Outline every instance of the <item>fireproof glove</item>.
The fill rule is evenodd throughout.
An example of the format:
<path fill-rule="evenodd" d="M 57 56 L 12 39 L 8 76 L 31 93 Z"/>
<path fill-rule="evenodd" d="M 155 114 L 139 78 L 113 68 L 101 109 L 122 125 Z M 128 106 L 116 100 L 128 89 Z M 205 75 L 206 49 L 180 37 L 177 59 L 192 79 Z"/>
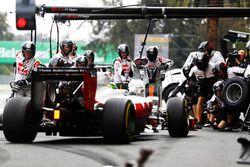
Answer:
<path fill-rule="evenodd" d="M 20 80 L 15 83 L 19 86 L 23 86 L 28 84 L 28 81 L 25 79 L 21 80 Z"/>
<path fill-rule="evenodd" d="M 65 63 L 65 61 L 61 58 L 59 58 L 56 65 L 58 67 L 63 67 Z"/>
<path fill-rule="evenodd" d="M 161 66 L 161 70 L 167 70 L 169 66 L 167 65 L 169 64 L 164 64 L 162 65 Z"/>

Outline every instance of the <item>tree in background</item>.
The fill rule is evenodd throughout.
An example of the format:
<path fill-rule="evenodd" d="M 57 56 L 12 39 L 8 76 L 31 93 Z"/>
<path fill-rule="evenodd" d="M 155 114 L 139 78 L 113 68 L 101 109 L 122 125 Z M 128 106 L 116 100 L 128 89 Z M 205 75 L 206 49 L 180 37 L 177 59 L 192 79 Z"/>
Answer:
<path fill-rule="evenodd" d="M 170 45 L 170 58 L 174 60 L 176 66 L 180 66 L 186 58 L 190 51 L 193 51 L 197 46 L 200 40 L 198 40 L 200 37 L 199 33 L 196 32 L 200 30 L 199 22 L 202 20 L 200 19 L 161 19 L 152 22 L 150 27 L 149 34 L 173 34 L 172 39 Z M 134 34 L 145 34 L 147 29 L 148 20 L 113 20 L 111 21 L 93 21 L 93 34 L 104 34 L 102 38 L 95 39 L 95 41 L 114 44 L 113 45 L 115 51 L 117 46 L 121 43 L 127 43 L 132 53 L 134 49 Z M 179 1 L 173 0 L 168 1 L 164 0 L 142 0 L 140 5 L 151 6 L 181 6 L 186 4 L 190 5 L 189 2 L 185 2 L 181 3 Z M 104 0 L 104 6 L 122 6 L 122 0 L 113 0 L 112 2 Z M 92 42 L 86 47 L 92 47 L 96 42 Z M 138 56 L 139 54 L 131 56 Z M 204 35 L 207 33 L 203 33 Z"/>
<path fill-rule="evenodd" d="M 0 29 L 0 40 L 12 40 L 14 36 L 15 35 L 11 33 L 7 30 L 9 29 L 9 24 L 8 26 L 6 19 L 7 21 L 6 16 L 7 16 L 6 12 L 5 14 L 0 12 L 0 26 L 1 24 Z"/>
<path fill-rule="evenodd" d="M 14 36 L 14 34 L 9 32 L 9 27 L 10 27 L 7 23 L 7 17 L 6 19 L 7 14 L 5 12 L 5 14 L 0 12 L 0 26 L 1 24 L 0 29 L 0 40 L 13 40 Z M 0 65 L 0 74 L 6 75 L 10 75 L 12 66 L 6 65 Z"/>
<path fill-rule="evenodd" d="M 152 23 L 149 33 L 154 34 L 170 34 L 172 35 L 170 46 L 169 57 L 175 61 L 174 67 L 180 67 L 183 63 L 188 55 L 192 51 L 197 50 L 197 47 L 201 41 L 208 40 L 212 41 L 215 47 L 220 51 L 220 40 L 228 31 L 230 29 L 238 31 L 249 32 L 249 22 L 248 18 L 208 18 L 210 19 L 202 18 L 187 18 L 185 19 L 160 19 Z M 109 43 L 113 45 L 114 49 L 121 43 L 127 43 L 133 54 L 134 44 L 134 34 L 143 34 L 146 32 L 148 21 L 146 20 L 120 20 L 116 21 L 112 20 L 113 21 L 92 21 L 94 34 L 102 34 L 104 35 L 96 40 L 100 43 Z M 229 0 L 141 0 L 141 5 L 150 6 L 187 7 L 204 7 L 208 6 L 227 7 L 249 7 L 250 2 L 246 0 L 239 0 L 235 1 Z M 122 6 L 122 0 L 103 0 L 104 5 L 109 6 Z M 93 46 L 95 42 L 91 42 L 92 46 Z"/>

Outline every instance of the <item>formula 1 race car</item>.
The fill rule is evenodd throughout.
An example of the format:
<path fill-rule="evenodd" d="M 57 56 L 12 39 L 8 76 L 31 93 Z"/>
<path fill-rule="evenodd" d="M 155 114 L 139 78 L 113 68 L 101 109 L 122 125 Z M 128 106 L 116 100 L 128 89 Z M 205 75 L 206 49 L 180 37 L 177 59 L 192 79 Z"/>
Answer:
<path fill-rule="evenodd" d="M 103 136 L 105 141 L 117 143 L 128 143 L 137 135 L 144 131 L 144 128 L 152 109 L 152 102 L 143 97 L 131 96 L 125 96 L 121 94 L 112 92 L 117 96 L 111 96 L 107 95 L 103 103 L 96 99 L 97 87 L 97 67 L 92 68 L 40 68 L 32 72 L 31 93 L 31 97 L 16 96 L 8 100 L 3 111 L 3 132 L 6 139 L 11 142 L 16 143 L 25 143 L 32 142 L 35 138 L 38 132 L 44 132 L 48 135 L 73 136 Z"/>

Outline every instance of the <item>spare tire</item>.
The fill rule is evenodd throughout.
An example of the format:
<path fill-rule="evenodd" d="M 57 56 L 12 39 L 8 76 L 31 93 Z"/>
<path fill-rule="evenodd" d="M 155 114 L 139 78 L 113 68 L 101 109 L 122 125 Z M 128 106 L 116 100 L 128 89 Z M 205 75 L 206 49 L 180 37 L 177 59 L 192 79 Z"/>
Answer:
<path fill-rule="evenodd" d="M 222 99 L 226 107 L 233 109 L 242 109 L 247 106 L 247 105 L 249 102 L 249 89 L 247 81 L 243 78 L 241 77 L 236 77 L 229 79 L 225 84 L 225 85 L 223 88 L 223 90 Z"/>

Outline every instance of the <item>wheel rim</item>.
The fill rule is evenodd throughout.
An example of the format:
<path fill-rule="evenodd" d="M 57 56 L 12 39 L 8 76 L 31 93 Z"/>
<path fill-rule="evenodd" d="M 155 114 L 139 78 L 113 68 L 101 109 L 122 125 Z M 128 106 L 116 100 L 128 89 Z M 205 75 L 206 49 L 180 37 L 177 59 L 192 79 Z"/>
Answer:
<path fill-rule="evenodd" d="M 242 98 L 243 94 L 243 90 L 240 84 L 236 83 L 231 84 L 227 89 L 226 92 L 226 96 L 227 100 L 231 103 L 235 103 L 240 102 L 238 101 Z"/>
<path fill-rule="evenodd" d="M 48 96 L 48 97 L 51 103 L 54 103 L 56 99 L 56 92 L 55 87 L 49 84 L 47 89 L 49 90 L 47 90 Z"/>

